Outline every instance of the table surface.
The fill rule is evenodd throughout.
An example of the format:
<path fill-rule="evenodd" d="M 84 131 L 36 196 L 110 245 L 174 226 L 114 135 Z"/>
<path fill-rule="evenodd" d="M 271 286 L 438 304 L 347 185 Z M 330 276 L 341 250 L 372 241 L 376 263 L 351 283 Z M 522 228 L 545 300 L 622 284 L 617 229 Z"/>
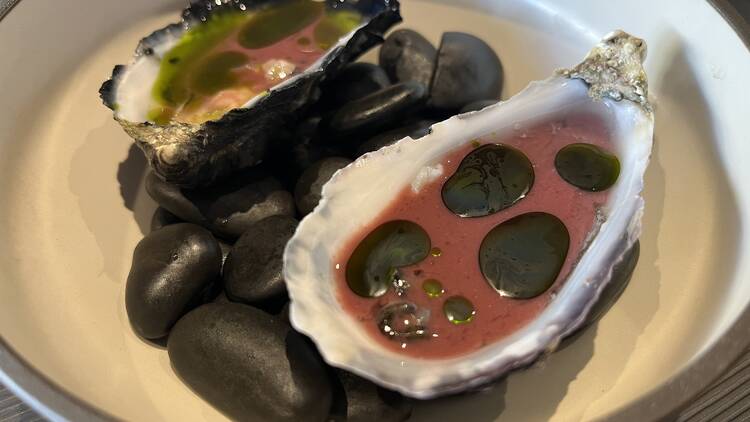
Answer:
<path fill-rule="evenodd" d="M 750 351 L 744 355 L 724 375 L 705 391 L 684 410 L 678 418 L 678 422 L 703 422 L 750 421 Z M 12 394 L 0 384 L 0 422 L 36 422 L 45 420 Z M 750 20 L 750 0 L 730 0 L 742 15 Z"/>

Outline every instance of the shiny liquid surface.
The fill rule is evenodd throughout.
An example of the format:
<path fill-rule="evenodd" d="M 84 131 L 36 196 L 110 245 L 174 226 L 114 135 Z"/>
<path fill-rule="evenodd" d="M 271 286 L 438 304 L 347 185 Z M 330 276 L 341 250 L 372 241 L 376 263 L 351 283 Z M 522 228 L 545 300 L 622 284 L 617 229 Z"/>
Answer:
<path fill-rule="evenodd" d="M 545 308 L 570 272 L 596 220 L 596 209 L 607 201 L 607 192 L 586 192 L 564 181 L 555 170 L 554 160 L 557 153 L 564 146 L 579 142 L 585 142 L 611 150 L 610 134 L 604 124 L 596 117 L 588 115 L 566 115 L 528 127 L 519 127 L 506 137 L 488 136 L 460 147 L 442 160 L 444 171 L 442 176 L 423 187 L 419 193 L 414 193 L 408 185 L 385 210 L 359 233 L 354 234 L 347 246 L 339 252 L 334 266 L 339 286 L 339 297 L 345 309 L 353 315 L 371 336 L 393 351 L 415 357 L 431 359 L 449 358 L 468 353 L 508 336 L 530 322 Z M 544 212 L 554 215 L 564 223 L 570 235 L 569 251 L 557 278 L 551 287 L 540 295 L 527 299 L 516 299 L 501 296 L 482 275 L 478 257 L 482 240 L 496 226 L 514 217 L 531 212 Z M 524 153 L 532 163 L 535 176 L 534 185 L 525 197 L 513 205 L 486 217 L 462 218 L 452 212 L 445 206 L 441 192 L 443 186 L 466 156 L 481 145 L 501 144 L 513 147 Z M 433 248 L 440 250 L 417 264 L 399 269 L 402 276 L 412 287 L 399 297 L 392 289 L 378 298 L 364 298 L 353 293 L 347 285 L 344 272 L 349 256 L 362 239 L 379 225 L 392 220 L 405 220 L 417 223 L 428 233 Z M 379 310 L 389 304 L 407 301 L 429 311 L 426 337 L 405 340 L 382 335 L 378 327 Z M 445 315 L 445 301 L 457 296 L 467 299 L 473 306 L 474 313 L 466 323 L 457 324 Z M 432 284 L 432 280 L 440 281 L 443 292 L 438 295 L 429 293 L 422 287 L 424 283 Z"/>
<path fill-rule="evenodd" d="M 256 96 L 305 70 L 316 61 L 337 41 L 360 24 L 362 17 L 357 12 L 328 10 L 323 3 L 310 0 L 292 0 L 279 5 L 252 12 L 236 10 L 215 13 L 204 23 L 192 26 L 161 60 L 159 73 L 152 89 L 153 105 L 148 115 L 149 120 L 161 125 L 172 120 L 195 123 L 217 119 L 230 110 L 240 107 Z"/>

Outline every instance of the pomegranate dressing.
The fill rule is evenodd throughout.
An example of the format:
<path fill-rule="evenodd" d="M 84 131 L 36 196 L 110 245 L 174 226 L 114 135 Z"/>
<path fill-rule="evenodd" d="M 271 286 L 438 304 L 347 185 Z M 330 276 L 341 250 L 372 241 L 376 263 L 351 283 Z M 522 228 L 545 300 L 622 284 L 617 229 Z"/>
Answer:
<path fill-rule="evenodd" d="M 354 316 L 363 330 L 389 349 L 413 357 L 429 359 L 450 358 L 468 353 L 513 334 L 540 314 L 559 290 L 586 247 L 591 234 L 600 224 L 599 208 L 607 201 L 609 188 L 616 183 L 620 170 L 608 127 L 599 116 L 591 114 L 565 114 L 524 127 L 517 124 L 512 133 L 503 136 L 489 135 L 465 144 L 442 158 L 442 175 L 415 192 L 408 185 L 378 217 L 352 236 L 335 257 L 334 268 L 339 300 L 345 311 Z"/>

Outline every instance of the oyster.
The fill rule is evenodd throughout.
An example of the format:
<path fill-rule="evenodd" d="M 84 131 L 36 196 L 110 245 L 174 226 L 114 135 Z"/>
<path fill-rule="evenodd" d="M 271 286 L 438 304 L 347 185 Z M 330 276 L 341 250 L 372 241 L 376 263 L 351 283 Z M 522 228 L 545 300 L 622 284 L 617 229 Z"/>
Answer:
<path fill-rule="evenodd" d="M 105 105 L 113 110 L 115 118 L 143 150 L 155 172 L 167 181 L 182 186 L 207 185 L 235 170 L 256 164 L 263 160 L 268 150 L 285 139 L 285 130 L 293 125 L 306 106 L 318 99 L 320 82 L 335 74 L 346 64 L 374 45 L 382 41 L 382 33 L 401 20 L 398 0 L 214 0 L 195 2 L 183 11 L 181 23 L 169 25 L 141 40 L 130 64 L 115 66 L 111 79 L 102 84 L 100 95 Z M 298 55 L 296 62 L 288 56 Z"/>
<path fill-rule="evenodd" d="M 419 139 L 406 138 L 390 146 L 364 156 L 340 171 L 325 185 L 320 205 L 302 221 L 295 235 L 287 245 L 284 256 L 284 274 L 291 301 L 291 323 L 313 339 L 327 361 L 412 397 L 424 399 L 479 387 L 513 369 L 523 367 L 557 346 L 561 340 L 580 327 L 612 276 L 612 270 L 639 237 L 644 203 L 641 193 L 652 146 L 654 115 L 648 100 L 647 80 L 641 64 L 646 52 L 645 42 L 619 30 L 605 37 L 578 66 L 559 72 L 547 80 L 534 82 L 513 98 L 478 111 L 456 116 L 433 126 L 430 134 Z M 499 293 L 489 300 L 517 301 L 546 299 L 538 313 L 503 336 L 479 343 L 475 349 L 453 356 L 424 357 L 402 352 L 363 328 L 362 319 L 354 316 L 342 300 L 340 252 L 350 247 L 352 235 L 389 212 L 401 192 L 418 194 L 433 184 L 451 179 L 445 168 L 445 157 L 460 151 L 484 152 L 477 139 L 515 134 L 520 128 L 544 124 L 562 113 L 590 115 L 605 123 L 616 159 L 597 148 L 575 145 L 559 158 L 565 166 L 577 148 L 605 163 L 617 163 L 615 178 L 610 173 L 597 180 L 570 178 L 572 189 L 608 189 L 601 203 L 594 203 L 590 222 L 578 237 L 580 248 L 557 258 L 568 259 L 555 286 L 535 285 L 538 291 L 518 290 L 518 285 L 503 286 L 503 279 L 492 287 Z M 507 242 L 506 233 L 530 232 L 534 241 L 555 242 L 564 254 L 575 239 L 555 216 L 524 208 L 527 213 L 497 226 L 486 236 L 484 242 Z M 430 280 L 422 286 L 429 300 L 442 300 L 447 319 L 463 328 L 478 322 L 485 309 L 451 293 L 449 287 Z M 379 289 L 363 290 L 373 309 L 399 310 L 404 325 L 413 326 L 418 322 L 421 345 L 428 345 L 431 321 L 409 298 L 410 292 L 389 293 L 395 304 L 387 304 Z M 523 207 L 545 180 L 541 175 L 538 180 L 528 179 L 525 190 L 518 190 L 512 201 L 497 201 L 497 208 L 485 208 L 482 215 L 460 215 L 458 219 L 467 224 L 501 215 L 501 208 Z M 405 243 L 406 230 L 399 237 L 389 237 L 388 242 L 400 242 L 399 253 L 422 259 L 425 241 Z M 481 262 L 487 255 L 483 244 L 481 255 L 468 260 L 491 282 L 493 267 Z M 381 320 L 381 332 L 395 338 L 390 320 Z M 551 227 L 553 235 L 530 231 L 536 225 Z M 386 269 L 394 281 L 403 279 L 393 266 Z M 556 277 L 562 264 L 555 262 L 546 268 Z M 467 251 L 478 251 L 479 245 L 459 245 Z M 516 135 L 521 146 L 527 134 Z M 534 169 L 540 176 L 544 170 L 535 165 Z M 528 168 L 521 160 L 516 160 L 521 168 Z M 530 251 L 534 259 L 541 251 Z M 577 195 L 567 199 L 575 204 Z M 553 124 L 552 133 L 560 129 Z M 537 296 L 546 288 L 545 296 Z"/>

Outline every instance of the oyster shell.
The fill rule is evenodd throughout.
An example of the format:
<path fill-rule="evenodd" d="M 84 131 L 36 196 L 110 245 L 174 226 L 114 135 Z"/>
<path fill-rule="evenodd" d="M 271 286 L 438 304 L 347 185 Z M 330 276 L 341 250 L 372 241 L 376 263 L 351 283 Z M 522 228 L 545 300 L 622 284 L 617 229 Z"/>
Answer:
<path fill-rule="evenodd" d="M 207 185 L 235 170 L 253 165 L 263 160 L 272 143 L 285 139 L 285 128 L 292 127 L 305 107 L 320 96 L 318 85 L 369 48 L 381 42 L 383 33 L 400 20 L 398 0 L 324 0 L 326 10 L 355 11 L 362 16 L 361 24 L 353 31 L 342 37 L 313 64 L 302 73 L 289 78 L 251 99 L 241 107 L 233 109 L 217 118 L 198 123 L 172 121 L 158 124 L 148 117 L 149 95 L 157 77 L 162 59 L 180 40 L 187 31 L 228 12 L 249 14 L 296 0 L 219 0 L 193 2 L 182 14 L 182 22 L 158 30 L 140 41 L 130 65 L 119 65 L 114 68 L 111 78 L 101 86 L 100 95 L 105 105 L 114 111 L 114 117 L 144 152 L 155 172 L 167 181 L 182 186 Z"/>
<path fill-rule="evenodd" d="M 511 99 L 478 111 L 457 116 L 432 126 L 431 134 L 417 140 L 406 138 L 393 145 L 362 157 L 336 174 L 323 189 L 323 198 L 315 211 L 304 219 L 284 252 L 284 273 L 291 301 L 291 321 L 296 328 L 313 339 L 327 361 L 412 397 L 425 399 L 481 386 L 515 368 L 523 367 L 557 346 L 560 340 L 579 328 L 611 277 L 613 268 L 639 237 L 644 203 L 641 193 L 652 146 L 654 116 L 648 101 L 647 82 L 641 63 L 645 56 L 645 44 L 640 40 L 618 30 L 608 36 L 575 68 L 560 71 L 549 79 L 533 83 Z M 409 186 L 416 191 L 442 174 L 440 158 L 480 137 L 493 133 L 508 133 L 518 124 L 538 121 L 563 110 L 578 110 L 600 116 L 609 124 L 614 147 L 621 163 L 620 178 L 611 189 L 606 203 L 600 207 L 597 222 L 589 233 L 582 253 L 575 258 L 575 264 L 557 293 L 535 319 L 508 336 L 462 356 L 433 360 L 416 358 L 390 351 L 361 329 L 351 316 L 342 309 L 333 272 L 334 254 L 369 221 L 373 221 L 390 204 L 401 189 Z"/>

